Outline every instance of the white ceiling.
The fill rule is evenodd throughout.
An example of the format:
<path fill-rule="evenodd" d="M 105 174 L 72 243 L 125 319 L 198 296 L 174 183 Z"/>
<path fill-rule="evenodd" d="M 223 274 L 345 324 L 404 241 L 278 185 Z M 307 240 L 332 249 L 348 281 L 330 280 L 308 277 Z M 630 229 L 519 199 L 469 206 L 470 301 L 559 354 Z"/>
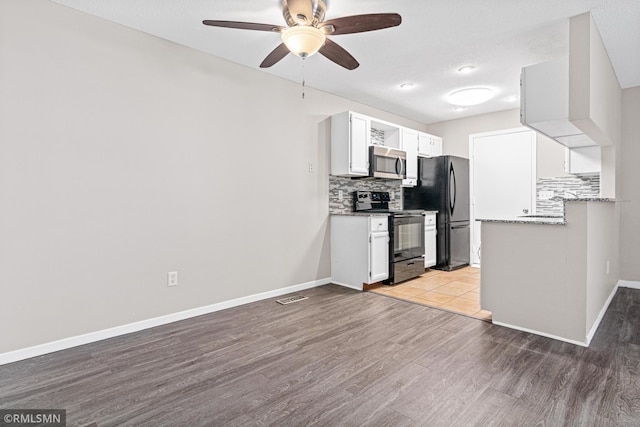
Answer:
<path fill-rule="evenodd" d="M 364 33 L 333 36 L 333 40 L 349 51 L 361 64 L 356 70 L 348 71 L 317 54 L 304 61 L 304 78 L 308 86 L 425 123 L 429 123 L 514 108 L 519 104 L 505 101 L 506 96 L 519 95 L 519 76 L 521 67 L 556 58 L 568 54 L 568 18 L 591 10 L 622 88 L 640 86 L 640 0 L 328 0 L 326 19 L 358 14 L 398 12 L 404 20 L 399 27 Z M 280 0 L 51 0 L 56 2 L 189 47 L 256 69 L 266 55 L 280 43 L 279 34 L 273 33 L 204 26 L 201 22 L 205 19 L 242 21 L 284 25 Z M 459 88 L 481 86 L 493 88 L 497 95 L 489 102 L 457 113 L 446 101 L 446 95 Z M 297 82 L 303 81 L 303 60 L 289 54 L 284 60 L 262 71 Z M 474 65 L 477 69 L 467 76 L 456 72 L 465 65 Z M 400 90 L 399 85 L 404 82 L 414 82 L 412 90 Z"/>

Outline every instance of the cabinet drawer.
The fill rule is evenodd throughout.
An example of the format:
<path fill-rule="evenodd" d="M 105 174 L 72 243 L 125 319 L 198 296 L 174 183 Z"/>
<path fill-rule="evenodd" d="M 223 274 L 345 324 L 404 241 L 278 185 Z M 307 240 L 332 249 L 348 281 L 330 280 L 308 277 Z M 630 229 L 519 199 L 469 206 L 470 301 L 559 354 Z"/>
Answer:
<path fill-rule="evenodd" d="M 425 226 L 431 225 L 435 225 L 436 223 L 436 215 L 434 214 L 426 214 L 425 217 Z"/>
<path fill-rule="evenodd" d="M 382 231 L 388 231 L 388 217 L 377 216 L 375 217 L 370 217 L 370 230 L 371 232 Z"/>

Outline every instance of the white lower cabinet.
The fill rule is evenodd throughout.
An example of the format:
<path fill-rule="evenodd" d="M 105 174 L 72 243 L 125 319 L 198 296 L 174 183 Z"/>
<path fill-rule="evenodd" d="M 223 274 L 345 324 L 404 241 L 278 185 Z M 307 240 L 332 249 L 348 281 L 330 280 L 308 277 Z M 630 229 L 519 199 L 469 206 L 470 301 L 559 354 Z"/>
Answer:
<path fill-rule="evenodd" d="M 378 282 L 387 279 L 389 274 L 389 244 L 388 221 L 387 216 L 345 215 L 332 215 L 331 220 L 331 260 L 332 282 L 344 286 L 355 289 L 362 290 L 364 285 Z"/>
<path fill-rule="evenodd" d="M 389 275 L 389 235 L 388 230 L 384 232 L 371 232 L 369 238 L 370 242 L 369 249 L 369 278 L 367 283 L 375 283 L 387 279 Z"/>
<path fill-rule="evenodd" d="M 425 213 L 425 258 L 424 256 L 425 263 L 425 269 L 436 265 L 437 261 L 436 248 L 437 247 L 436 242 L 437 235 L 436 220 L 436 213 Z"/>

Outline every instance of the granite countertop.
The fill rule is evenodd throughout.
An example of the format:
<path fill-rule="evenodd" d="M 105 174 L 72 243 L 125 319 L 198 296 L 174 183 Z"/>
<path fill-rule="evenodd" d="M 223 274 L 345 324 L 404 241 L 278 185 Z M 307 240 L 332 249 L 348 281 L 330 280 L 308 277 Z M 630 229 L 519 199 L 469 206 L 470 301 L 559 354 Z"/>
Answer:
<path fill-rule="evenodd" d="M 579 198 L 571 197 L 553 197 L 549 200 L 562 200 L 566 203 L 567 202 L 573 201 L 582 202 L 586 201 L 601 202 L 616 202 L 617 200 L 612 198 L 594 197 L 577 197 Z"/>
<path fill-rule="evenodd" d="M 330 213 L 331 216 L 356 216 L 375 217 L 375 216 L 388 217 L 391 213 L 372 212 L 347 212 L 343 213 Z"/>
<path fill-rule="evenodd" d="M 329 215 L 342 216 L 388 216 L 392 213 L 384 212 L 333 212 Z M 423 211 L 425 215 L 426 214 L 437 214 L 438 211 L 432 211 L 426 210 L 428 211 Z"/>
<path fill-rule="evenodd" d="M 495 223 L 503 223 L 526 224 L 553 225 L 565 225 L 567 220 L 562 216 L 555 216 L 535 215 L 530 216 L 525 216 L 519 217 L 512 219 L 476 219 L 476 221 Z"/>
<path fill-rule="evenodd" d="M 564 216 L 556 215 L 524 215 L 526 216 L 521 216 L 511 219 L 476 219 L 476 221 L 496 223 L 532 224 L 551 225 L 566 225 L 566 219 Z M 616 202 L 617 200 L 612 198 L 594 197 L 564 197 L 557 196 L 550 199 L 553 200 L 562 200 L 564 203 L 569 202 Z"/>

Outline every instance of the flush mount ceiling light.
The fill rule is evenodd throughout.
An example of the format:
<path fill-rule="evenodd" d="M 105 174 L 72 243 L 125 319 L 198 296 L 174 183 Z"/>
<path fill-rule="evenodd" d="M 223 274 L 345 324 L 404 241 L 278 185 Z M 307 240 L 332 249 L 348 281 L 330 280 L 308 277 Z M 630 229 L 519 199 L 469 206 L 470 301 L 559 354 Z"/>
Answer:
<path fill-rule="evenodd" d="M 303 25 L 290 27 L 283 31 L 281 35 L 282 42 L 286 45 L 290 52 L 302 58 L 308 57 L 316 53 L 322 47 L 326 40 L 326 37 L 323 31 L 315 27 Z"/>
<path fill-rule="evenodd" d="M 400 84 L 400 88 L 404 90 L 407 90 L 413 88 L 414 84 L 409 82 L 405 82 L 405 83 Z"/>
<path fill-rule="evenodd" d="M 475 70 L 475 67 L 470 65 L 465 65 L 467 66 L 460 67 L 457 71 L 463 74 L 467 74 L 470 73 Z"/>
<path fill-rule="evenodd" d="M 510 102 L 514 102 L 518 100 L 519 99 L 518 96 L 510 96 L 505 98 L 505 101 Z"/>
<path fill-rule="evenodd" d="M 467 109 L 467 107 L 457 106 L 458 107 L 454 107 L 454 111 L 459 112 L 463 111 Z"/>
<path fill-rule="evenodd" d="M 495 96 L 492 90 L 487 88 L 469 88 L 456 91 L 452 93 L 448 96 L 447 101 L 451 104 L 459 106 L 471 106 L 480 104 L 489 100 Z"/>

